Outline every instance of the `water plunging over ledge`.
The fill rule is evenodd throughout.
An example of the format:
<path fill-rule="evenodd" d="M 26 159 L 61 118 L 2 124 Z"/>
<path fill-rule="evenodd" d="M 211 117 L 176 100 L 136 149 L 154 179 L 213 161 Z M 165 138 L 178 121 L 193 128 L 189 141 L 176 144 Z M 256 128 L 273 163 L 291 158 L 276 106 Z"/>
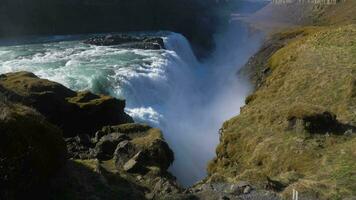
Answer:
<path fill-rule="evenodd" d="M 41 77 L 58 82 L 74 90 L 90 90 L 96 93 L 103 93 L 127 100 L 127 111 L 136 121 L 146 123 L 162 129 L 167 140 L 175 154 L 175 161 L 171 169 L 173 173 L 183 185 L 189 185 L 205 177 L 207 162 L 214 157 L 219 138 L 218 131 L 224 121 L 237 114 L 249 90 L 247 81 L 237 77 L 237 71 L 257 49 L 262 38 L 262 34 L 249 32 L 248 27 L 236 22 L 231 24 L 223 34 L 216 35 L 217 48 L 210 58 L 198 63 L 187 40 L 181 34 L 169 32 L 160 32 L 155 34 L 164 37 L 166 50 L 146 50 L 118 48 L 114 46 L 102 47 L 83 44 L 81 40 L 68 36 L 60 40 L 56 37 L 45 38 L 43 43 L 0 47 L 0 73 L 19 71 L 30 71 Z"/>

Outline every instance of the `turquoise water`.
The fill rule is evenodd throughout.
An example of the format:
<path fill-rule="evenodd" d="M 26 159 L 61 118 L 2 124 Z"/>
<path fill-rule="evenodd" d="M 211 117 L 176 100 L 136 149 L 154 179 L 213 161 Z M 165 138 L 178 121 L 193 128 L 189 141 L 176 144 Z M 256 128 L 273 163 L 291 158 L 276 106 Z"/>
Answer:
<path fill-rule="evenodd" d="M 191 54 L 189 59 L 195 59 L 191 52 L 189 45 L 183 36 L 174 33 L 170 33 L 163 37 L 167 47 L 173 49 L 165 50 L 153 50 L 125 49 L 114 47 L 103 47 L 88 45 L 81 42 L 83 41 L 66 41 L 38 44 L 33 44 L 13 46 L 6 46 L 0 47 L 0 73 L 4 73 L 18 71 L 30 71 L 43 78 L 58 82 L 74 90 L 90 90 L 96 93 L 108 94 L 120 98 L 127 99 L 128 112 L 139 121 L 149 122 L 154 125 L 158 125 L 161 114 L 151 107 L 161 107 L 167 99 L 174 85 L 171 76 L 177 76 L 177 72 L 171 73 L 178 70 L 182 71 L 188 69 L 187 65 L 177 54 L 174 48 L 183 51 L 183 58 L 187 52 Z"/>
<path fill-rule="evenodd" d="M 210 58 L 202 62 L 198 62 L 193 53 L 189 43 L 184 36 L 176 33 L 168 32 L 159 34 L 164 40 L 166 49 L 157 50 L 124 49 L 113 46 L 109 47 L 100 47 L 83 44 L 82 40 L 68 36 L 64 37 L 45 38 L 42 43 L 7 46 L 0 46 L 0 73 L 19 71 L 30 71 L 43 78 L 58 82 L 74 90 L 89 90 L 96 93 L 107 94 L 120 98 L 126 99 L 127 105 L 126 112 L 138 122 L 143 122 L 162 129 L 165 137 L 175 154 L 175 162 L 170 169 L 183 185 L 190 185 L 206 176 L 206 170 L 207 162 L 215 156 L 215 149 L 219 141 L 218 131 L 224 121 L 239 113 L 240 108 L 244 103 L 244 99 L 250 88 L 246 81 L 236 76 L 236 72 L 259 47 L 261 35 L 250 35 L 247 29 L 238 26 L 216 37 L 217 47 Z M 37 37 L 36 42 L 42 41 Z"/>

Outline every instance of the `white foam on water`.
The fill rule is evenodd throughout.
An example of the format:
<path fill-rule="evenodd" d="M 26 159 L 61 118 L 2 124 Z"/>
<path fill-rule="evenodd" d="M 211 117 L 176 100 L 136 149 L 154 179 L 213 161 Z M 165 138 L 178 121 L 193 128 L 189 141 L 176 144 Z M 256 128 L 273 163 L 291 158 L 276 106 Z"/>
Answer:
<path fill-rule="evenodd" d="M 51 43 L 0 47 L 0 73 L 19 71 L 30 71 L 43 78 L 58 82 L 74 90 L 89 90 L 93 92 L 107 94 L 120 98 L 125 98 L 127 103 L 126 112 L 139 122 L 143 122 L 162 129 L 165 137 L 175 154 L 175 162 L 170 170 L 176 175 L 182 184 L 189 185 L 203 178 L 206 174 L 207 162 L 214 157 L 219 138 L 218 131 L 223 121 L 239 112 L 239 108 L 243 103 L 249 88 L 236 78 L 235 73 L 256 47 L 240 43 L 235 45 L 241 45 L 240 49 L 231 55 L 226 53 L 231 45 L 229 41 L 221 46 L 214 55 L 212 59 L 202 63 L 198 62 L 186 38 L 180 34 L 174 33 L 168 33 L 163 36 L 166 50 L 151 50 L 125 49 L 114 47 L 102 47 L 87 45 L 79 41 L 67 41 Z M 252 50 L 249 54 L 244 54 L 247 47 Z"/>

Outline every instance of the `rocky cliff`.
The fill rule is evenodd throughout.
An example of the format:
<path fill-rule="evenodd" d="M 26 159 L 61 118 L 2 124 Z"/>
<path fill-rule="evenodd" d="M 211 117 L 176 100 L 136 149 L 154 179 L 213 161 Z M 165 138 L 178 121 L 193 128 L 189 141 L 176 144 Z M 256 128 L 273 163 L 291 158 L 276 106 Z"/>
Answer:
<path fill-rule="evenodd" d="M 221 130 L 220 144 L 217 149 L 217 157 L 209 165 L 209 181 L 216 182 L 234 182 L 244 180 L 256 184 L 260 187 L 280 193 L 283 198 L 288 199 L 292 194 L 293 189 L 299 191 L 299 199 L 343 199 L 355 197 L 356 181 L 356 135 L 355 94 L 355 74 L 356 66 L 355 53 L 356 27 L 354 22 L 355 18 L 351 13 L 356 12 L 356 2 L 351 0 L 334 5 L 310 9 L 310 13 L 306 13 L 315 19 L 289 29 L 275 33 L 267 40 L 259 52 L 251 58 L 242 73 L 249 76 L 255 85 L 255 90 L 246 99 L 246 105 L 241 108 L 241 114 L 225 122 Z M 307 23 L 313 26 L 302 26 Z"/>
<path fill-rule="evenodd" d="M 174 159 L 174 155 L 158 129 L 154 129 L 146 125 L 134 124 L 132 119 L 124 112 L 125 102 L 108 96 L 96 95 L 89 92 L 75 92 L 57 83 L 42 79 L 29 72 L 7 73 L 0 75 L 0 199 L 12 200 L 28 198 L 49 199 L 142 199 L 151 198 L 169 193 L 177 193 L 182 190 L 176 182 L 174 177 L 167 171 Z"/>
<path fill-rule="evenodd" d="M 60 84 L 47 80 L 41 79 L 31 73 L 24 72 L 4 74 L 0 75 L 0 92 L 5 95 L 8 101 L 20 103 L 27 106 L 35 108 L 39 112 L 46 117 L 48 121 L 56 125 L 62 129 L 65 138 L 79 134 L 93 134 L 105 125 L 113 125 L 133 122 L 132 118 L 124 112 L 125 105 L 125 101 L 102 95 L 96 95 L 87 91 L 79 92 L 75 92 L 67 88 Z"/>
<path fill-rule="evenodd" d="M 123 112 L 124 102 L 107 96 L 101 96 L 86 92 L 74 92 L 57 83 L 42 79 L 29 72 L 18 72 L 0 75 L 0 199 L 14 200 L 27 198 L 84 200 L 89 199 L 123 199 L 127 200 L 154 199 L 189 199 L 214 200 L 222 198 L 235 199 L 262 199 L 278 200 L 279 198 L 274 192 L 257 189 L 249 183 L 243 181 L 234 183 L 222 182 L 216 183 L 203 181 L 190 188 L 186 189 L 180 186 L 173 175 L 169 173 L 168 169 L 174 160 L 174 154 L 166 142 L 160 130 L 147 125 L 132 123 L 132 119 Z"/>

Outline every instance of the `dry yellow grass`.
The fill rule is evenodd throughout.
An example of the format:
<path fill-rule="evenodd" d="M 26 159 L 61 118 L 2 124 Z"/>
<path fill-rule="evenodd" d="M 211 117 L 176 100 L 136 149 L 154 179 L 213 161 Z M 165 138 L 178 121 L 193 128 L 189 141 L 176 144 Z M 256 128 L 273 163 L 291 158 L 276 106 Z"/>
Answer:
<path fill-rule="evenodd" d="M 302 28 L 280 33 L 278 37 L 283 41 L 288 36 L 288 44 L 273 54 L 267 64 L 271 71 L 263 83 L 248 99 L 240 115 L 226 122 L 223 126 L 223 133 L 220 144 L 217 149 L 217 158 L 209 164 L 209 175 L 224 177 L 229 181 L 242 180 L 248 180 L 262 187 L 267 176 L 279 181 L 287 187 L 281 193 L 285 198 L 294 188 L 300 191 L 302 197 L 312 197 L 322 199 L 338 199 L 356 194 L 356 135 L 336 135 L 332 133 L 325 135 L 311 135 L 301 131 L 291 131 L 287 129 L 290 115 L 309 115 L 313 113 L 319 113 L 326 110 L 336 114 L 338 120 L 344 124 L 356 125 L 356 24 L 335 27 L 314 27 Z"/>

